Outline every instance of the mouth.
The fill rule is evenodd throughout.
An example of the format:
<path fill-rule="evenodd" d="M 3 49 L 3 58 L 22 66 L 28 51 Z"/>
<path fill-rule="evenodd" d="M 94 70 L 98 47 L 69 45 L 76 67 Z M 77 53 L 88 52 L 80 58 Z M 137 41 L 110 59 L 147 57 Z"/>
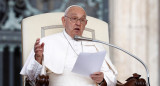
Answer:
<path fill-rule="evenodd" d="M 74 30 L 79 31 L 81 29 L 79 28 L 74 28 Z"/>

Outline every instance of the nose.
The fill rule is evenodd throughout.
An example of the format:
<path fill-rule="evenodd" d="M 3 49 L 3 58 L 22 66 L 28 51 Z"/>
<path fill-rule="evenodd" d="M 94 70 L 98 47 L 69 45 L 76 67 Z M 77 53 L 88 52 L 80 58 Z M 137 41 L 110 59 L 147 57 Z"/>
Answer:
<path fill-rule="evenodd" d="M 76 23 L 76 25 L 80 25 L 81 23 L 82 22 L 78 19 Z"/>

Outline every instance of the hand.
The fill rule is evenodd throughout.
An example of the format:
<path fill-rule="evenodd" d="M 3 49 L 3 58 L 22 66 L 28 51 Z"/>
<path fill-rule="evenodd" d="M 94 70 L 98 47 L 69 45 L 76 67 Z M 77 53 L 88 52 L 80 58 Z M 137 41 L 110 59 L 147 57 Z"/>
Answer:
<path fill-rule="evenodd" d="M 44 43 L 40 44 L 38 43 L 40 43 L 40 39 L 38 38 L 35 43 L 34 47 L 35 57 L 36 61 L 40 63 L 41 65 L 42 63 L 43 55 L 44 47 Z"/>
<path fill-rule="evenodd" d="M 103 81 L 104 76 L 103 72 L 95 72 L 94 74 L 90 74 L 92 75 L 90 76 L 92 80 L 96 82 L 97 83 L 99 83 Z"/>

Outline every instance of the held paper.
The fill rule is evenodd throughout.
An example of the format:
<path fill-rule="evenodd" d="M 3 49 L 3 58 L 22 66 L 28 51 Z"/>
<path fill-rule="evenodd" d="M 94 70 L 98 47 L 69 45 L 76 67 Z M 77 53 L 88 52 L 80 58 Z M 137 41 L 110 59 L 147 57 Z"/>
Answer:
<path fill-rule="evenodd" d="M 90 74 L 93 74 L 95 72 L 99 72 L 101 68 L 103 62 L 106 54 L 106 51 L 100 51 L 102 52 L 92 53 L 80 53 L 72 70 L 72 72 L 84 75 L 86 76 L 90 76 Z"/>

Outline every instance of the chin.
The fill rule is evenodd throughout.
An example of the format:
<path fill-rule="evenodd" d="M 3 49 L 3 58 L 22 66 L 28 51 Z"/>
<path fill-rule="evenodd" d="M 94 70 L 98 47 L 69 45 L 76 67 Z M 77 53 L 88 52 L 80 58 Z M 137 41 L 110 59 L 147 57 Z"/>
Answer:
<path fill-rule="evenodd" d="M 73 34 L 75 35 L 82 36 L 80 35 L 82 34 L 78 33 Z"/>

